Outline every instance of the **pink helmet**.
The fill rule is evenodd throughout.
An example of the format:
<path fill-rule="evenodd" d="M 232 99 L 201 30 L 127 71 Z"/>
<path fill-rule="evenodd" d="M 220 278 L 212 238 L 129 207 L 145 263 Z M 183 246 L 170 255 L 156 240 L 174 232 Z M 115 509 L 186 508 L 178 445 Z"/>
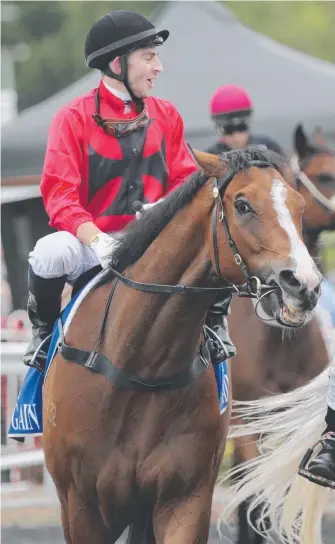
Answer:
<path fill-rule="evenodd" d="M 228 114 L 229 116 L 234 113 L 240 113 L 246 115 L 251 114 L 253 107 L 251 100 L 247 93 L 243 88 L 233 85 L 226 85 L 217 89 L 210 101 L 210 112 L 212 117 L 223 116 Z"/>

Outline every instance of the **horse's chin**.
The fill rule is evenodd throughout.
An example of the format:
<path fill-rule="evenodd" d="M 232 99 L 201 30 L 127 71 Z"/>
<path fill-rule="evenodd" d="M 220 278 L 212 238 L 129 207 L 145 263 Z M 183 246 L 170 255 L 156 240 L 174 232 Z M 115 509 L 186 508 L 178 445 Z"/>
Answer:
<path fill-rule="evenodd" d="M 294 328 L 298 328 L 304 325 L 309 319 L 311 312 L 304 312 L 294 306 L 292 302 L 288 303 L 283 300 L 280 291 L 277 291 L 269 296 L 268 300 L 265 299 L 262 305 L 263 310 L 268 316 L 276 321 L 281 327 L 290 329 Z"/>

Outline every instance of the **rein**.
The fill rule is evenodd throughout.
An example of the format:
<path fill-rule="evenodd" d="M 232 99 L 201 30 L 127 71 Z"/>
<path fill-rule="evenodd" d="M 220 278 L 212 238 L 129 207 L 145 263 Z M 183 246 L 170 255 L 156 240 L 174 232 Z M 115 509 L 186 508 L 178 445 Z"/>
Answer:
<path fill-rule="evenodd" d="M 230 283 L 223 287 L 211 288 L 192 286 L 188 286 L 179 284 L 173 285 L 144 283 L 135 281 L 122 274 L 110 265 L 109 268 L 118 279 L 127 286 L 135 290 L 145 292 L 161 294 L 226 294 L 228 293 L 237 294 L 242 297 L 254 298 L 258 298 L 263 290 L 267 292 L 275 290 L 273 286 L 263 285 L 256 276 L 252 276 L 242 285 L 237 286 L 234 284 Z M 254 281 L 255 286 L 251 285 Z"/>

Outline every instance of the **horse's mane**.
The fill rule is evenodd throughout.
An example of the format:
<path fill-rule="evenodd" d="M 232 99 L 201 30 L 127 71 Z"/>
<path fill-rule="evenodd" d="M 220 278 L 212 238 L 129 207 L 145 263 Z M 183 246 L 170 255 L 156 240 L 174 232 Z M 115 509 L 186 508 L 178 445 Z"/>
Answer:
<path fill-rule="evenodd" d="M 118 245 L 113 251 L 111 255 L 111 265 L 121 271 L 133 264 L 144 254 L 147 249 L 171 220 L 177 212 L 183 208 L 192 201 L 194 197 L 200 189 L 206 182 L 209 178 L 201 170 L 191 175 L 189 179 L 177 189 L 171 192 L 163 201 L 158 203 L 153 207 L 142 213 L 140 219 L 133 221 L 123 232 Z"/>
<path fill-rule="evenodd" d="M 110 265 L 121 271 L 135 263 L 145 252 L 152 243 L 167 225 L 178 211 L 182 209 L 193 200 L 197 193 L 210 177 L 201 170 L 190 176 L 187 181 L 178 188 L 170 193 L 164 200 L 146 211 L 141 215 L 140 219 L 132 222 L 123 232 L 118 245 L 113 251 L 110 258 Z M 222 163 L 222 175 L 226 170 L 246 170 L 250 167 L 250 163 L 255 160 L 266 161 L 283 174 L 284 170 L 283 159 L 277 154 L 268 150 L 264 150 L 254 146 L 243 150 L 233 150 L 225 153 L 220 156 Z"/>

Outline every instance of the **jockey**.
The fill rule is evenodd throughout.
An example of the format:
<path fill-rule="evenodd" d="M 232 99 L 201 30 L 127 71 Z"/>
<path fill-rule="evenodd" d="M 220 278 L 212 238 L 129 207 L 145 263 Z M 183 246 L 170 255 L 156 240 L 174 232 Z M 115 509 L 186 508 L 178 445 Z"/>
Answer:
<path fill-rule="evenodd" d="M 210 114 L 216 128 L 220 136 L 219 140 L 206 151 L 210 153 L 219 154 L 234 149 L 247 147 L 249 145 L 258 145 L 276 152 L 283 156 L 285 154 L 278 144 L 268 137 L 250 135 L 250 122 L 253 109 L 252 101 L 247 93 L 243 88 L 233 85 L 225 85 L 216 90 L 210 101 Z"/>
<path fill-rule="evenodd" d="M 59 231 L 39 240 L 29 256 L 28 284 L 29 288 L 28 313 L 32 326 L 32 339 L 24 357 L 24 363 L 43 371 L 50 341 L 49 336 L 61 310 L 61 296 L 65 283 L 73 284 L 80 275 L 100 264 L 103 268 L 108 266 L 108 259 L 116 241 L 111 233 L 124 229 L 135 217 L 134 202 L 138 200 L 149 207 L 185 181 L 198 168 L 185 143 L 183 122 L 175 107 L 168 102 L 150 96 L 156 77 L 163 71 L 156 47 L 165 42 L 169 35 L 167 30 L 157 30 L 149 20 L 135 12 L 116 10 L 97 20 L 86 35 L 85 54 L 87 66 L 102 72 L 99 87 L 61 107 L 51 122 L 41 183 L 41 191 L 45 207 L 50 219 L 50 225 Z M 220 341 L 212 344 L 212 362 L 219 362 L 236 353 L 225 329 L 224 316 L 229 309 L 230 298 L 213 306 L 207 317 L 207 325 L 216 331 Z"/>

